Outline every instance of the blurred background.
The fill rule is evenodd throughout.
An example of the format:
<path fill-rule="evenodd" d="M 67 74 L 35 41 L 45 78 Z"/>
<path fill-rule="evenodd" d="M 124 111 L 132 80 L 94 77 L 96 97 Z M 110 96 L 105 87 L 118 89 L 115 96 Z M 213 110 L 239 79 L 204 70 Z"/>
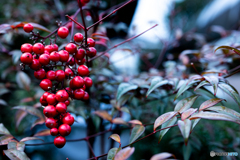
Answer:
<path fill-rule="evenodd" d="M 145 78 L 153 76 L 174 77 L 181 79 L 185 79 L 196 73 L 190 65 L 192 61 L 200 74 L 205 70 L 216 70 L 224 72 L 239 65 L 239 57 L 226 50 L 213 53 L 214 49 L 221 45 L 228 45 L 234 47 L 239 47 L 240 41 L 240 0 L 157 0 L 135 0 L 108 18 L 103 22 L 89 31 L 89 36 L 94 38 L 97 42 L 97 51 L 101 52 L 131 37 L 139 34 L 156 24 L 158 26 L 139 37 L 118 47 L 92 63 L 91 77 L 94 81 L 94 86 L 91 90 L 91 101 L 87 103 L 75 102 L 68 109 L 75 117 L 78 123 L 74 123 L 71 134 L 66 139 L 84 138 L 88 134 L 93 134 L 108 128 L 110 124 L 90 113 L 100 108 L 112 112 L 113 102 L 119 83 L 124 82 L 140 83 Z M 39 81 L 34 78 L 33 71 L 28 68 L 22 72 L 19 59 L 21 55 L 20 47 L 24 43 L 31 43 L 30 35 L 24 32 L 22 28 L 16 26 L 21 22 L 32 22 L 39 25 L 39 32 L 43 37 L 49 34 L 43 30 L 43 26 L 52 31 L 58 27 L 56 21 L 67 22 L 65 15 L 73 15 L 78 8 L 76 0 L 44 0 L 40 1 L 32 0 L 0 0 L 0 112 L 0 122 L 18 139 L 28 136 L 32 136 L 42 130 L 47 129 L 43 123 L 39 121 L 36 115 L 11 108 L 17 106 L 32 106 L 42 112 L 41 106 L 37 103 L 42 93 L 39 85 Z M 134 144 L 135 152 L 130 159 L 148 159 L 156 153 L 165 152 L 173 153 L 179 159 L 210 159 L 209 154 L 211 150 L 218 151 L 240 152 L 239 125 L 229 122 L 201 120 L 190 137 L 188 146 L 183 145 L 183 139 L 177 127 L 170 130 L 158 145 L 156 135 Z M 124 106 L 128 108 L 129 113 L 123 112 L 121 116 L 125 120 L 138 119 L 145 123 L 153 123 L 156 117 L 174 108 L 173 97 L 162 99 L 158 94 L 150 100 L 143 100 L 140 89 L 133 96 Z M 33 160 L 59 160 L 69 158 L 69 160 L 84 160 L 90 157 L 86 142 L 80 142 L 68 142 L 64 148 L 58 149 L 52 145 L 26 146 L 25 153 Z M 91 0 L 84 11 L 86 23 L 89 25 L 108 14 L 125 1 L 121 0 Z M 107 138 L 113 133 L 108 133 L 92 140 L 96 156 L 107 153 L 110 148 L 119 146 Z M 239 111 L 238 107 L 229 96 L 219 91 L 217 97 L 227 98 L 227 102 L 222 102 L 227 106 Z M 123 146 L 128 144 L 130 131 L 119 131 Z M 227 79 L 240 92 L 239 75 L 235 75 Z M 46 142 L 54 141 L 52 136 L 39 136 Z M 83 32 L 78 26 L 72 26 L 69 22 L 68 28 L 75 27 L 75 32 Z M 237 159 L 240 157 L 214 157 L 213 159 Z M 205 97 L 203 96 L 193 105 L 197 107 Z M 148 127 L 144 134 L 152 133 L 152 127 Z M 67 41 L 57 40 L 59 46 L 64 45 Z M 30 81 L 29 86 L 23 85 L 25 80 Z M 25 143 L 41 143 L 41 141 L 29 141 Z M 81 18 L 79 14 L 76 19 L 81 23 Z M 187 97 L 191 93 L 185 93 L 182 97 Z M 7 146 L 2 145 L 0 149 L 4 150 Z M 0 159 L 8 159 L 1 154 Z M 118 129 L 121 125 L 114 125 Z M 211 88 L 206 88 L 211 92 Z"/>

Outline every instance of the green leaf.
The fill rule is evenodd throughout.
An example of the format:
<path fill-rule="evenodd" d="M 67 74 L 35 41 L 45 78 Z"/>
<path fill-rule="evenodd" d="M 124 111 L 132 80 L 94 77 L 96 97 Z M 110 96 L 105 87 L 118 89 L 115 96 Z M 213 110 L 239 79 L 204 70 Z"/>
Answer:
<path fill-rule="evenodd" d="M 195 91 L 201 87 L 207 84 L 209 84 L 209 82 L 205 80 L 200 83 L 198 85 L 194 90 Z"/>
<path fill-rule="evenodd" d="M 214 52 L 215 52 L 219 49 L 228 49 L 233 51 L 237 54 L 240 55 L 240 50 L 237 49 L 233 47 L 227 46 L 222 46 L 218 47 L 217 50 L 216 48 Z"/>
<path fill-rule="evenodd" d="M 14 149 L 10 149 L 2 151 L 6 154 L 6 156 L 12 160 L 30 160 L 27 156 L 23 151 L 21 151 Z"/>
<path fill-rule="evenodd" d="M 33 107 L 29 106 L 16 106 L 11 109 L 17 109 L 25 111 L 32 115 L 34 115 L 42 119 L 44 119 L 44 117 L 42 113 L 37 109 Z"/>
<path fill-rule="evenodd" d="M 161 86 L 169 83 L 169 80 L 162 80 L 162 78 L 157 77 L 155 78 L 151 81 L 151 82 L 150 86 L 147 92 L 146 97 L 154 90 L 159 87 Z"/>
<path fill-rule="evenodd" d="M 123 95 L 128 92 L 128 91 L 137 89 L 138 87 L 139 86 L 127 83 L 121 83 L 118 88 L 117 93 L 116 99 L 119 100 L 121 97 Z"/>
<path fill-rule="evenodd" d="M 193 84 L 197 82 L 198 81 L 194 81 L 190 82 L 187 81 L 183 84 L 182 84 L 177 93 L 174 99 L 174 101 L 184 92 L 189 89 L 189 88 L 193 86 Z"/>
<path fill-rule="evenodd" d="M 174 111 L 177 112 L 181 113 L 185 111 L 190 108 L 198 97 L 199 96 L 194 95 L 192 96 L 191 96 L 187 98 L 180 100 L 176 105 Z"/>
<path fill-rule="evenodd" d="M 220 113 L 206 112 L 200 112 L 196 114 L 195 114 L 190 117 L 190 120 L 200 118 L 212 120 L 218 120 L 229 121 L 234 122 L 240 124 L 240 120 L 237 118 L 224 114 Z"/>
<path fill-rule="evenodd" d="M 198 119 L 193 120 L 193 124 L 191 130 L 192 131 L 195 127 L 197 124 L 201 119 L 200 118 Z"/>
<path fill-rule="evenodd" d="M 112 134 L 109 138 L 113 139 L 114 140 L 119 143 L 121 143 L 121 140 L 119 135 L 117 134 Z"/>
<path fill-rule="evenodd" d="M 212 76 L 204 76 L 204 77 L 213 87 L 214 91 L 214 95 L 216 95 L 218 85 L 219 81 L 218 77 L 216 76 L 210 75 Z"/>
<path fill-rule="evenodd" d="M 152 156 L 150 160 L 164 160 L 170 157 L 176 157 L 172 154 L 167 152 L 164 152 L 157 154 L 153 156 Z"/>
<path fill-rule="evenodd" d="M 167 122 L 162 124 L 161 129 L 164 128 L 171 126 L 175 124 L 177 120 L 177 117 L 174 117 L 168 121 Z M 160 133 L 158 141 L 159 144 L 165 134 L 167 133 L 170 128 L 166 128 L 168 129 L 161 130 Z"/>
<path fill-rule="evenodd" d="M 231 109 L 224 106 L 214 106 L 209 108 L 208 109 L 208 110 L 215 111 L 219 113 L 222 113 L 238 119 L 240 120 L 240 113 L 236 112 L 236 111 Z"/>
<path fill-rule="evenodd" d="M 122 107 L 120 110 L 123 112 L 125 112 L 129 114 L 130 114 L 130 112 L 128 108 L 126 107 Z"/>
<path fill-rule="evenodd" d="M 184 111 L 181 115 L 181 120 L 183 121 L 197 111 L 196 107 L 195 109 L 193 108 L 189 108 L 188 110 Z"/>
<path fill-rule="evenodd" d="M 201 111 L 215 105 L 216 104 L 224 100 L 224 99 L 215 98 L 213 99 L 208 100 L 201 104 L 200 108 L 199 106 L 199 111 Z"/>
<path fill-rule="evenodd" d="M 0 134 L 7 135 L 11 135 L 9 131 L 7 130 L 3 124 L 4 123 L 0 123 Z"/>
<path fill-rule="evenodd" d="M 184 139 L 185 145 L 187 145 L 188 139 L 190 134 L 191 128 L 191 121 L 188 119 L 187 119 L 183 121 L 182 120 L 178 120 L 178 126 Z"/>
<path fill-rule="evenodd" d="M 9 143 L 14 137 L 11 135 L 3 135 L 5 136 L 1 136 L 0 139 L 0 145 L 4 145 Z"/>
<path fill-rule="evenodd" d="M 23 89 L 28 90 L 30 89 L 30 86 L 31 80 L 27 74 L 21 71 L 19 71 L 16 75 L 16 81 L 19 87 Z"/>
<path fill-rule="evenodd" d="M 18 63 L 22 54 L 21 50 L 13 50 L 8 53 L 11 55 L 12 55 L 12 60 L 14 64 L 17 64 L 17 61 Z"/>
<path fill-rule="evenodd" d="M 44 142 L 42 139 L 35 137 L 26 137 L 22 139 L 21 138 L 20 142 L 24 142 L 34 140 L 40 140 Z"/>
<path fill-rule="evenodd" d="M 118 99 L 116 106 L 117 104 L 117 108 L 122 106 L 126 103 L 129 98 L 133 96 L 133 94 L 126 94 L 122 96 L 121 96 L 119 100 Z"/>
<path fill-rule="evenodd" d="M 174 112 L 168 112 L 160 116 L 155 120 L 154 127 L 154 131 L 155 131 L 157 127 L 158 127 L 169 120 L 170 119 L 175 116 L 176 116 L 177 112 L 173 111 Z"/>
<path fill-rule="evenodd" d="M 114 160 L 115 155 L 117 154 L 118 148 L 114 148 L 110 149 L 107 156 L 107 160 Z"/>
<path fill-rule="evenodd" d="M 132 143 L 141 136 L 144 132 L 145 131 L 145 127 L 141 125 L 136 125 L 132 130 L 131 132 L 130 141 L 129 143 L 131 144 Z"/>
<path fill-rule="evenodd" d="M 236 89 L 234 89 L 229 85 L 225 83 L 219 83 L 219 87 L 226 93 L 233 98 L 238 105 L 239 107 L 240 105 L 240 99 L 239 94 L 234 90 Z"/>
<path fill-rule="evenodd" d="M 127 147 L 123 149 L 118 152 L 115 157 L 114 160 L 125 160 L 131 156 L 135 150 L 135 148 L 134 147 L 130 148 L 132 147 Z"/>

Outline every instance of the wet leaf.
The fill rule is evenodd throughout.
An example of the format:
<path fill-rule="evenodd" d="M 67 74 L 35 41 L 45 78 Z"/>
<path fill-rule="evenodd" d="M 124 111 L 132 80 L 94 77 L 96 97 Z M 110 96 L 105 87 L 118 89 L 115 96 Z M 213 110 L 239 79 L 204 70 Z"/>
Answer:
<path fill-rule="evenodd" d="M 118 101 L 121 97 L 121 96 L 128 92 L 128 91 L 137 89 L 139 87 L 137 85 L 126 83 L 121 83 L 118 88 L 116 98 Z"/>
<path fill-rule="evenodd" d="M 130 148 L 132 147 L 127 147 L 123 149 L 118 152 L 115 157 L 114 160 L 125 160 L 131 156 L 135 150 L 135 148 L 134 147 Z"/>
<path fill-rule="evenodd" d="M 167 152 L 164 152 L 157 154 L 153 156 L 152 156 L 150 160 L 164 160 L 170 157 L 176 157 L 172 154 Z"/>
<path fill-rule="evenodd" d="M 175 124 L 177 120 L 177 117 L 174 117 L 168 121 L 167 122 L 162 124 L 161 129 L 171 126 Z M 167 133 L 170 128 L 166 128 L 168 129 L 161 130 L 160 133 L 158 141 L 159 144 L 165 134 Z"/>
<path fill-rule="evenodd" d="M 220 88 L 231 97 L 233 98 L 238 105 L 239 107 L 240 105 L 240 99 L 239 94 L 234 90 L 236 89 L 234 89 L 229 85 L 225 83 L 219 83 L 219 88 Z"/>
<path fill-rule="evenodd" d="M 6 154 L 6 156 L 12 160 L 30 160 L 27 156 L 23 151 L 21 151 L 14 149 L 10 149 L 2 151 Z"/>
<path fill-rule="evenodd" d="M 41 131 L 40 131 L 35 134 L 34 133 L 34 137 L 39 136 L 49 136 L 50 134 L 50 129 L 46 129 Z"/>
<path fill-rule="evenodd" d="M 26 137 L 22 139 L 21 138 L 20 142 L 24 142 L 34 140 L 40 140 L 44 142 L 42 139 L 35 137 Z"/>
<path fill-rule="evenodd" d="M 100 117 L 111 122 L 112 120 L 112 116 L 107 113 L 109 112 L 105 111 L 96 111 L 93 113 Z"/>
<path fill-rule="evenodd" d="M 157 127 L 158 127 L 173 117 L 176 116 L 177 112 L 173 112 L 175 111 L 171 112 L 168 112 L 160 116 L 155 120 L 154 127 L 154 131 L 155 131 Z"/>
<path fill-rule="evenodd" d="M 30 89 L 30 86 L 31 80 L 27 74 L 21 71 L 19 71 L 16 76 L 16 81 L 19 87 L 23 89 L 28 90 Z"/>
<path fill-rule="evenodd" d="M 191 121 L 188 119 L 187 119 L 183 121 L 182 120 L 178 120 L 178 126 L 184 139 L 185 145 L 187 145 L 188 139 L 190 134 L 191 128 Z"/>
<path fill-rule="evenodd" d="M 132 129 L 130 139 L 129 145 L 130 144 L 132 143 L 137 139 L 144 133 L 145 129 L 145 127 L 141 125 L 137 125 Z"/>
<path fill-rule="evenodd" d="M 194 95 L 192 96 L 191 96 L 187 98 L 180 100 L 176 105 L 174 111 L 177 112 L 181 113 L 185 111 L 190 108 L 198 97 L 199 96 Z"/>
<path fill-rule="evenodd" d="M 215 105 L 216 104 L 222 101 L 223 100 L 225 99 L 213 98 L 215 99 L 212 99 L 208 100 L 201 104 L 200 108 L 199 106 L 199 111 L 203 110 Z"/>
<path fill-rule="evenodd" d="M 114 140 L 119 143 L 121 143 L 121 140 L 119 135 L 117 134 L 112 134 L 109 138 L 113 139 Z"/>
<path fill-rule="evenodd" d="M 11 135 L 9 131 L 7 130 L 3 124 L 4 123 L 0 123 L 0 134 L 7 135 Z"/>

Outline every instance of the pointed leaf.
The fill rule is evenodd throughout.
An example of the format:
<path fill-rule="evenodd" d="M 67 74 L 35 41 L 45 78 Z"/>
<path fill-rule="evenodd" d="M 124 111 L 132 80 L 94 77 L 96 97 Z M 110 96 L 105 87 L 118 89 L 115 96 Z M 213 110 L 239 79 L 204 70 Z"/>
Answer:
<path fill-rule="evenodd" d="M 129 114 L 130 114 L 130 112 L 128 108 L 126 107 L 122 107 L 120 110 L 123 112 L 125 112 Z"/>
<path fill-rule="evenodd" d="M 236 89 L 234 89 L 229 85 L 225 83 L 219 83 L 219 87 L 226 93 L 233 98 L 238 105 L 239 107 L 240 105 L 240 99 L 239 94 L 234 90 Z"/>
<path fill-rule="evenodd" d="M 119 143 L 121 143 L 121 140 L 119 135 L 117 134 L 112 134 L 109 138 L 113 139 L 114 140 Z"/>
<path fill-rule="evenodd" d="M 176 105 L 174 111 L 177 112 L 181 113 L 185 111 L 190 108 L 198 97 L 199 96 L 192 95 L 194 96 L 191 96 L 187 98 L 180 100 Z"/>
<path fill-rule="evenodd" d="M 225 114 L 238 119 L 240 120 L 240 113 L 236 112 L 236 111 L 231 109 L 224 106 L 214 106 L 209 108 L 208 109 L 208 110 L 215 111 L 219 113 Z"/>
<path fill-rule="evenodd" d="M 170 157 L 176 157 L 172 154 L 167 152 L 164 152 L 157 154 L 153 156 L 152 156 L 150 160 L 164 160 Z"/>
<path fill-rule="evenodd" d="M 195 109 L 193 108 L 189 108 L 188 110 L 184 111 L 181 115 L 181 117 L 182 121 L 183 121 L 197 111 L 196 107 Z"/>
<path fill-rule="evenodd" d="M 14 137 L 11 135 L 3 135 L 5 136 L 1 136 L 0 139 L 0 145 L 4 145 L 9 143 Z"/>
<path fill-rule="evenodd" d="M 129 98 L 133 96 L 132 94 L 126 94 L 122 96 L 121 95 L 120 99 L 118 99 L 116 104 L 117 106 L 117 108 L 119 108 L 125 104 Z"/>
<path fill-rule="evenodd" d="M 190 117 L 190 120 L 200 118 L 212 120 L 219 120 L 230 121 L 240 124 L 240 120 L 238 119 L 225 114 L 220 113 L 206 112 L 200 112 L 196 114 L 195 114 Z"/>
<path fill-rule="evenodd" d="M 153 91 L 157 88 L 161 86 L 169 83 L 169 80 L 162 80 L 162 78 L 157 77 L 155 78 L 151 81 L 151 82 L 150 86 L 147 92 L 146 97 Z"/>
<path fill-rule="evenodd" d="M 100 117 L 111 122 L 112 120 L 112 116 L 107 113 L 109 112 L 105 111 L 96 111 L 93 113 Z"/>
<path fill-rule="evenodd" d="M 120 124 L 127 125 L 127 121 L 126 123 L 122 118 L 116 118 L 112 120 L 112 123 L 116 124 Z"/>
<path fill-rule="evenodd" d="M 27 114 L 28 113 L 22 110 L 18 110 L 15 115 L 16 122 L 15 125 L 17 129 L 19 125 L 24 117 L 26 117 Z"/>
<path fill-rule="evenodd" d="M 50 129 L 46 129 L 44 130 L 43 130 L 35 134 L 34 133 L 34 137 L 39 136 L 49 136 L 50 134 Z"/>
<path fill-rule="evenodd" d="M 191 87 L 192 87 L 195 82 L 196 82 L 198 81 L 187 82 L 187 81 L 183 84 L 182 84 L 177 93 L 174 99 L 174 101 L 184 92 L 187 90 Z"/>
<path fill-rule="evenodd" d="M 23 151 L 21 151 L 14 149 L 10 149 L 2 151 L 6 154 L 6 156 L 12 160 L 30 160 L 27 156 Z"/>
<path fill-rule="evenodd" d="M 240 50 L 237 49 L 233 47 L 227 46 L 222 46 L 218 47 L 217 50 L 216 48 L 214 52 L 215 52 L 219 49 L 228 49 L 233 51 L 237 54 L 240 55 Z"/>
<path fill-rule="evenodd" d="M 168 112 L 160 116 L 155 120 L 154 127 L 154 131 L 155 131 L 157 127 L 158 127 L 173 117 L 176 116 L 177 112 Z"/>
<path fill-rule="evenodd" d="M 28 90 L 30 89 L 30 86 L 31 80 L 27 74 L 21 71 L 19 71 L 16 76 L 16 81 L 19 87 L 23 89 Z"/>
<path fill-rule="evenodd" d="M 198 119 L 193 120 L 193 124 L 191 130 L 192 131 L 200 120 L 202 119 L 200 118 Z M 200 113 L 200 112 L 199 111 L 199 113 Z"/>
<path fill-rule="evenodd" d="M 18 142 L 14 140 L 11 140 L 8 144 L 8 149 L 16 149 L 20 151 L 24 151 L 25 147 L 25 143 L 23 142 Z"/>
<path fill-rule="evenodd" d="M 17 106 L 12 108 L 13 109 L 18 109 L 28 112 L 28 113 L 36 116 L 40 118 L 44 118 L 43 114 L 37 109 L 33 107 L 29 106 Z"/>
<path fill-rule="evenodd" d="M 11 135 L 9 131 L 7 130 L 3 124 L 4 123 L 0 123 L 0 136 L 1 134 L 6 135 Z"/>
<path fill-rule="evenodd" d="M 107 160 L 114 160 L 115 155 L 117 154 L 118 148 L 114 148 L 110 149 L 107 156 Z"/>
<path fill-rule="evenodd" d="M 30 24 L 36 29 L 37 29 L 50 33 L 52 32 L 45 27 L 39 24 L 31 22 Z"/>
<path fill-rule="evenodd" d="M 164 128 L 171 126 L 175 124 L 177 120 L 177 117 L 174 117 L 167 122 L 162 124 L 161 129 Z M 170 128 L 166 128 L 168 129 L 161 130 L 160 133 L 158 141 L 159 144 L 165 134 L 167 133 Z"/>
<path fill-rule="evenodd" d="M 44 118 L 40 118 L 38 119 L 32 124 L 31 129 L 35 127 L 36 125 L 40 125 L 45 123 L 45 119 Z"/>
<path fill-rule="evenodd" d="M 144 133 L 145 129 L 145 127 L 141 125 L 137 125 L 132 129 L 130 139 L 129 145 L 130 144 L 132 143 L 137 139 Z"/>
<path fill-rule="evenodd" d="M 22 139 L 21 138 L 20 142 L 24 142 L 34 140 L 40 140 L 44 142 L 42 139 L 35 137 L 26 137 Z"/>
<path fill-rule="evenodd" d="M 118 152 L 115 157 L 114 160 L 125 160 L 131 156 L 135 150 L 135 148 L 134 147 L 130 148 L 132 147 L 127 147 L 123 149 Z"/>
<path fill-rule="evenodd" d="M 215 99 L 212 99 L 208 100 L 201 104 L 200 108 L 199 106 L 199 111 L 201 111 L 215 105 L 216 104 L 222 101 L 223 100 L 225 99 L 213 98 Z"/>
<path fill-rule="evenodd" d="M 188 119 L 187 119 L 183 121 L 182 120 L 178 120 L 178 126 L 184 139 L 185 145 L 186 145 L 190 134 L 191 128 L 191 121 Z"/>
<path fill-rule="evenodd" d="M 132 120 L 127 123 L 129 123 L 137 125 L 143 125 L 141 124 L 143 123 L 138 120 Z"/>
<path fill-rule="evenodd" d="M 198 85 L 194 90 L 195 91 L 201 87 L 207 84 L 209 84 L 209 82 L 205 80 L 200 83 Z"/>
<path fill-rule="evenodd" d="M 214 75 L 210 76 L 204 76 L 204 77 L 213 87 L 214 91 L 214 95 L 216 95 L 218 85 L 219 81 L 218 77 L 216 76 L 212 76 Z"/>
<path fill-rule="evenodd" d="M 17 149 L 17 150 L 22 151 L 24 151 L 25 147 L 25 143 L 23 142 L 17 142 L 17 147 L 16 145 Z"/>
<path fill-rule="evenodd" d="M 123 95 L 128 92 L 128 91 L 137 89 L 138 87 L 139 86 L 127 83 L 121 83 L 118 88 L 117 93 L 116 99 L 119 100 L 121 97 Z"/>

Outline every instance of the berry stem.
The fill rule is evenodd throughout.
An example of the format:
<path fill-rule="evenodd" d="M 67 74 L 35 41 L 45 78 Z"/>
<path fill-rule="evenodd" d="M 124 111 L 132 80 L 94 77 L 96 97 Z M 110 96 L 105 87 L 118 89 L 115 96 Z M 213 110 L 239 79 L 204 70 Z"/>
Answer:
<path fill-rule="evenodd" d="M 67 17 L 73 22 L 80 26 L 84 31 L 85 29 L 85 27 L 84 27 L 78 22 L 72 18 L 68 15 L 65 16 Z"/>

